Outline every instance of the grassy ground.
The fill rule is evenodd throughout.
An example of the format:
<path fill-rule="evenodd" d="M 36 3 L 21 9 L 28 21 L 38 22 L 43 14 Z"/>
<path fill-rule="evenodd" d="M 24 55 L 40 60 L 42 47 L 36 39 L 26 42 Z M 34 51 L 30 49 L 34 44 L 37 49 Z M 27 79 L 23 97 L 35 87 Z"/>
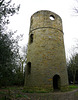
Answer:
<path fill-rule="evenodd" d="M 69 90 L 71 90 L 78 89 L 78 85 L 69 85 Z"/>
<path fill-rule="evenodd" d="M 23 87 L 12 86 L 14 87 L 1 88 L 0 91 L 0 100 L 30 100 L 30 98 L 27 94 L 26 92 L 25 94 L 25 90 L 24 92 Z M 69 91 L 71 91 L 75 89 L 78 89 L 78 85 L 70 85 L 69 87 Z"/>
<path fill-rule="evenodd" d="M 12 87 L 2 88 L 0 90 L 0 100 L 30 100 L 28 96 L 24 94 L 26 93 L 23 92 L 23 87 L 18 87 L 14 86 L 16 87 Z"/>

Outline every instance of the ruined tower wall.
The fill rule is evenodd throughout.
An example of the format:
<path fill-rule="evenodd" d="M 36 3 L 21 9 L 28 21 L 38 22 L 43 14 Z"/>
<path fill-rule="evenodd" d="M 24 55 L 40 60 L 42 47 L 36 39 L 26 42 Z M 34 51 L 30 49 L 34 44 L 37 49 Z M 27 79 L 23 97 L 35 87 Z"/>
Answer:
<path fill-rule="evenodd" d="M 62 21 L 60 17 L 56 14 L 52 12 L 48 11 L 39 11 L 32 15 L 31 19 L 31 23 L 29 37 L 28 51 L 27 56 L 27 64 L 28 64 L 26 68 L 26 78 L 25 85 L 28 89 L 30 88 L 34 88 L 36 87 L 46 89 L 52 89 L 53 91 L 53 77 L 56 75 L 58 75 L 60 79 L 60 82 L 58 82 L 60 89 L 65 88 L 67 85 L 68 87 L 68 79 L 66 65 L 65 50 L 64 45 L 63 34 L 62 25 Z"/>

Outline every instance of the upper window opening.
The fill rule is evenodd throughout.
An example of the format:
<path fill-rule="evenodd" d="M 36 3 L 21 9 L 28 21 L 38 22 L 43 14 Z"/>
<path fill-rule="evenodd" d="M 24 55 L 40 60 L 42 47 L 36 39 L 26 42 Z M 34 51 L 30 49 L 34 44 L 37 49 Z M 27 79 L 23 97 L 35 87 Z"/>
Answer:
<path fill-rule="evenodd" d="M 50 17 L 48 17 L 52 20 L 56 20 L 55 19 L 54 15 L 50 15 Z"/>
<path fill-rule="evenodd" d="M 33 34 L 31 34 L 30 37 L 30 43 L 34 42 L 33 41 Z"/>

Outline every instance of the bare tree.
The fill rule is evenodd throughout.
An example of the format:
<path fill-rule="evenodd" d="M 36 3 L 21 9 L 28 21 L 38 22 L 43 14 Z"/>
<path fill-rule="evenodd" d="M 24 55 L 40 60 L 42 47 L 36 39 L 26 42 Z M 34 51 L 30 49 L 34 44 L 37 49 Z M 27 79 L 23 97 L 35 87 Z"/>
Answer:
<path fill-rule="evenodd" d="M 27 56 L 27 46 L 23 46 L 21 55 L 19 55 L 19 59 L 20 67 L 21 72 L 24 73 L 24 68 L 26 64 Z"/>
<path fill-rule="evenodd" d="M 78 6 L 77 6 L 76 5 L 73 9 L 76 14 L 78 14 Z M 78 5 L 78 1 L 78 0 L 76 0 L 77 4 Z"/>

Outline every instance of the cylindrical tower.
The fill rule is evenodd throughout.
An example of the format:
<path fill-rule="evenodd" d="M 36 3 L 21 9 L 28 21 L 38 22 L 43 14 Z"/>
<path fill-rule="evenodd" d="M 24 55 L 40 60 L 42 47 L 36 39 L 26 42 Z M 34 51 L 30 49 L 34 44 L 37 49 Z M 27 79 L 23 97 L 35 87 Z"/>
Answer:
<path fill-rule="evenodd" d="M 31 18 L 31 22 L 29 36 L 28 50 L 27 57 L 26 75 L 25 86 L 27 90 L 35 90 L 33 91 L 40 90 L 46 90 L 44 91 L 50 90 L 54 90 L 59 89 L 64 90 L 62 89 L 67 89 L 68 84 L 68 80 L 66 64 L 65 52 L 63 36 L 62 23 L 61 17 L 56 14 L 50 11 L 44 10 L 41 11 L 39 11 L 33 14 Z"/>

